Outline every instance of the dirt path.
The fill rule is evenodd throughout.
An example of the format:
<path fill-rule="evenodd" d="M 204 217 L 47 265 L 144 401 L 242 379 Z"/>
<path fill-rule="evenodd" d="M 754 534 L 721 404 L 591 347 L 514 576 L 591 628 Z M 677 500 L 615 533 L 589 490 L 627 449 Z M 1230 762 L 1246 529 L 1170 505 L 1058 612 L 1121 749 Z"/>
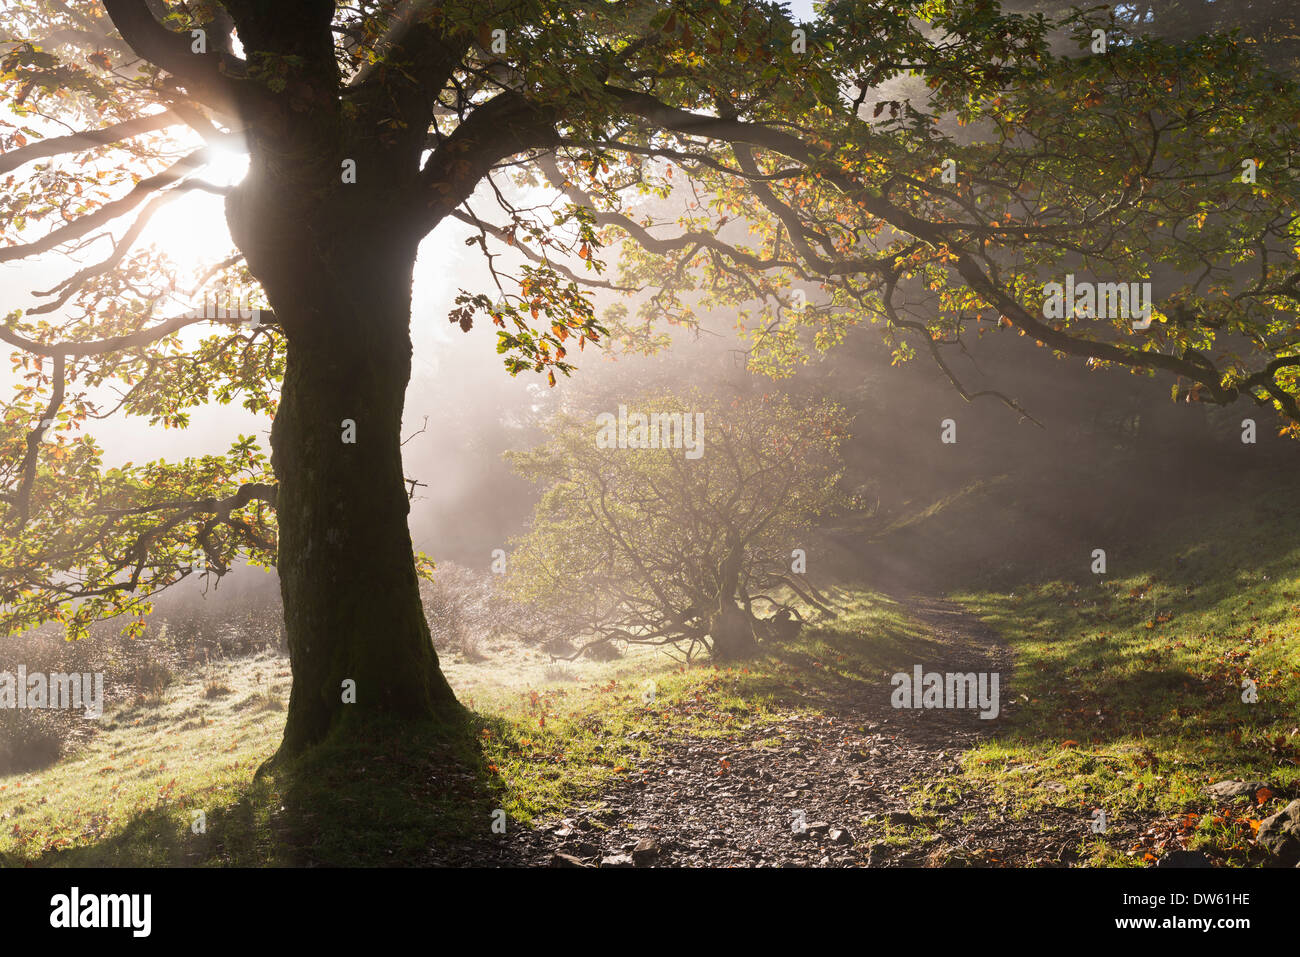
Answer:
<path fill-rule="evenodd" d="M 662 740 L 658 757 L 637 769 L 643 772 L 608 792 L 599 806 L 574 808 L 566 818 L 533 830 L 517 829 L 509 839 L 475 852 L 477 864 L 631 866 L 631 852 L 641 843 L 636 863 L 674 866 L 895 866 L 1068 864 L 1087 828 L 1083 813 L 1060 811 L 1021 816 L 964 780 L 959 756 L 983 736 L 996 732 L 1012 709 L 1010 653 L 982 623 L 949 601 L 914 595 L 898 599 L 941 645 L 941 661 L 931 653 L 923 663 L 927 671 L 1000 673 L 1001 716 L 981 721 L 975 711 L 893 709 L 889 684 L 882 680 L 879 694 L 863 696 L 861 684 L 820 694 L 806 703 L 817 712 L 787 710 L 769 725 L 752 728 L 733 739 L 677 738 Z M 808 830 L 796 834 L 793 826 L 800 812 Z"/>

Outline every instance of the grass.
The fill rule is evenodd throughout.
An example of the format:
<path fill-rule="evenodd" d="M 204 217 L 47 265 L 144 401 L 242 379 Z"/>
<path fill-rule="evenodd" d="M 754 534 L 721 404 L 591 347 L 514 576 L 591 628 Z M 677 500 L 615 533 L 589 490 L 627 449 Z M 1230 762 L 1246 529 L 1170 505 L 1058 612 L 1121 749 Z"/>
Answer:
<path fill-rule="evenodd" d="M 214 823 L 233 814 L 257 767 L 273 753 L 284 723 L 284 713 L 239 707 L 234 694 L 211 700 L 205 693 L 205 680 L 196 678 L 185 684 L 176 684 L 104 714 L 99 731 L 85 749 L 42 771 L 0 778 L 0 863 L 9 866 L 20 863 L 119 864 L 149 865 L 193 862 L 205 852 L 219 860 L 225 854 L 246 858 L 251 854 L 234 835 L 249 832 L 229 830 L 218 840 Z M 228 663 L 224 681 L 230 685 L 288 696 L 288 663 L 268 655 Z M 208 841 L 190 831 L 198 810 L 207 817 Z"/>
<path fill-rule="evenodd" d="M 1251 860 L 1249 843 L 1260 819 L 1284 807 L 1283 792 L 1294 796 L 1300 783 L 1300 553 L 1300 510 L 1283 496 L 1262 494 L 1235 507 L 1208 506 L 1196 522 L 1176 525 L 1131 547 L 1108 555 L 1110 577 L 1089 575 L 1090 554 L 1075 556 L 1074 566 L 1004 593 L 981 589 L 953 595 L 999 630 L 1016 652 L 1017 669 L 1011 692 L 1018 703 L 1009 731 L 965 756 L 969 773 L 1028 811 L 1044 805 L 1103 809 L 1112 823 L 1131 815 L 1153 816 L 1157 822 L 1136 844 L 1118 846 L 1099 833 L 1087 849 L 1095 864 L 1143 863 L 1176 844 L 1209 851 L 1237 865 Z M 1244 801 L 1220 805 L 1203 795 L 1205 785 L 1226 778 L 1270 782 L 1279 792 L 1258 807 Z M 1258 702 L 1243 703 L 1243 680 L 1257 685 Z"/>

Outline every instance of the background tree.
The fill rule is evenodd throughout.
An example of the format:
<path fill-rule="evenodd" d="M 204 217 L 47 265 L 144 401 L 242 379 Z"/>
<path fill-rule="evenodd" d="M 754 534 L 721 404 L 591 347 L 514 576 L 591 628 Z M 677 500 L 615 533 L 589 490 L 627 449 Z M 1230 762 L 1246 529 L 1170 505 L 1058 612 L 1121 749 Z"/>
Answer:
<path fill-rule="evenodd" d="M 602 447 L 596 417 L 565 414 L 551 422 L 548 442 L 535 449 L 506 456 L 520 473 L 546 488 L 527 534 L 515 542 L 508 564 L 510 593 L 537 609 L 538 630 L 549 637 L 683 646 L 690 653 L 700 644 L 721 660 L 750 655 L 768 627 L 803 617 L 783 596 L 792 592 L 813 608 L 822 608 L 816 589 L 791 568 L 795 549 L 808 550 L 813 523 L 847 499 L 837 491 L 844 412 L 830 402 L 796 406 L 775 394 L 727 400 L 695 395 L 644 395 L 628 403 L 627 416 L 635 429 L 634 415 L 703 416 L 698 457 L 684 448 Z"/>
<path fill-rule="evenodd" d="M 197 571 L 219 574 L 240 556 L 277 564 L 294 676 L 284 752 L 318 742 L 347 712 L 429 717 L 455 707 L 421 613 L 400 448 L 403 395 L 410 373 L 410 284 L 419 241 L 448 218 L 472 226 L 500 289 L 462 292 L 449 318 L 463 327 L 490 318 L 510 372 L 568 373 L 574 346 L 606 338 L 583 286 L 655 290 L 635 319 L 611 314 L 608 326 L 631 343 L 652 338 L 656 318 L 691 323 L 694 303 L 736 304 L 759 340 L 755 360 L 778 368 L 867 318 L 882 320 L 904 359 L 911 339 L 936 357 L 977 316 L 1007 322 L 1059 353 L 1182 375 L 1195 395 L 1226 403 L 1246 394 L 1296 417 L 1294 185 L 1288 174 L 1294 91 L 1225 39 L 1177 48 L 1113 33 L 1107 55 L 1052 56 L 1041 20 L 1002 16 L 991 2 L 826 3 L 821 20 L 795 31 L 782 7 L 758 2 L 404 1 L 11 2 L 1 81 L 9 110 L 0 173 L 7 173 L 2 262 L 107 242 L 111 249 L 0 326 L 26 377 L 3 415 L 3 619 L 10 630 L 60 617 L 78 634 L 90 618 L 146 610 L 148 595 Z M 110 469 L 77 424 L 119 410 L 182 427 L 194 405 L 216 399 L 274 416 L 270 459 L 248 438 L 225 455 Z M 1072 259 L 1140 275 L 1154 261 L 1191 280 L 1161 291 L 1156 332 L 1137 338 L 1124 326 L 1037 319 L 1040 273 Z M 220 191 L 238 255 L 190 278 L 159 252 L 132 250 L 149 218 L 179 193 Z M 174 285 L 244 277 L 270 307 L 257 327 L 221 320 L 205 341 L 180 334 L 212 316 L 165 315 Z M 230 146 L 248 151 L 249 173 L 236 187 L 212 186 L 198 172 Z M 897 102 L 875 91 L 908 75 L 923 79 L 928 98 Z M 674 222 L 632 214 L 649 195 L 686 203 Z M 601 277 L 600 248 L 623 238 L 626 268 L 616 282 Z M 824 285 L 831 302 L 800 311 L 794 293 L 803 284 Z M 958 141 L 934 121 L 960 113 L 972 134 Z M 1252 186 L 1237 180 L 1247 155 L 1268 175 Z M 359 686 L 350 712 L 338 693 L 345 678 Z M 955 187 L 939 178 L 946 157 L 962 172 Z M 120 402 L 104 402 L 103 386 L 120 388 Z M 553 187 L 550 202 L 521 187 Z"/>

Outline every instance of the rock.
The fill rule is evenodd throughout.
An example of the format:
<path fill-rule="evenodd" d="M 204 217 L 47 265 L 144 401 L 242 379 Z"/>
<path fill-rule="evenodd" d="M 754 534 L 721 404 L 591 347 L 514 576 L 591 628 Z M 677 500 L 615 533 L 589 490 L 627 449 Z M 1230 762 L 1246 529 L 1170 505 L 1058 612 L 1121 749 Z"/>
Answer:
<path fill-rule="evenodd" d="M 855 841 L 851 833 L 844 829 L 831 829 L 828 834 L 828 838 L 831 843 L 839 845 L 852 845 Z"/>
<path fill-rule="evenodd" d="M 600 863 L 600 867 L 605 868 L 627 868 L 634 867 L 635 863 L 631 855 L 621 853 L 602 857 Z"/>
<path fill-rule="evenodd" d="M 1290 867 L 1300 863 L 1300 799 L 1294 800 L 1281 811 L 1261 821 L 1256 837 L 1256 845 L 1267 851 L 1270 856 L 1269 866 Z"/>
<path fill-rule="evenodd" d="M 1200 868 L 1211 867 L 1212 863 L 1208 856 L 1203 853 L 1196 851 L 1179 850 L 1168 853 L 1157 861 L 1156 868 Z"/>
<path fill-rule="evenodd" d="M 1257 781 L 1226 780 L 1213 783 L 1203 790 L 1206 795 L 1216 800 L 1225 801 L 1245 797 L 1254 799 L 1257 792 L 1262 788 L 1267 788 L 1271 791 L 1276 791 L 1266 783 Z"/>
<path fill-rule="evenodd" d="M 637 842 L 631 853 L 634 863 L 638 866 L 644 866 L 650 864 L 659 857 L 659 848 L 654 838 L 644 838 Z"/>
<path fill-rule="evenodd" d="M 810 836 L 815 837 L 820 837 L 826 834 L 830 830 L 831 826 L 828 822 L 814 822 L 807 825 L 807 831 Z"/>
<path fill-rule="evenodd" d="M 556 851 L 553 855 L 550 862 L 550 867 L 583 868 L 590 868 L 592 865 L 586 863 L 580 859 L 572 855 Z"/>

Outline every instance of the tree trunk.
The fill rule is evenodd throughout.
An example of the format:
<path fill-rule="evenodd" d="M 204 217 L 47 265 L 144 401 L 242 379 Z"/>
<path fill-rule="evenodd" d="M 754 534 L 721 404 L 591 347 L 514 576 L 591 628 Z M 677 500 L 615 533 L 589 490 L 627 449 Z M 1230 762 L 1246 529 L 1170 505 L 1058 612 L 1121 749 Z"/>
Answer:
<path fill-rule="evenodd" d="M 719 611 L 714 614 L 710 622 L 710 634 L 713 656 L 716 660 L 740 660 L 754 655 L 758 649 L 754 633 L 754 622 L 751 616 L 747 614 L 732 600 L 723 598 Z"/>
<path fill-rule="evenodd" d="M 278 482 L 279 571 L 293 681 L 281 756 L 302 752 L 351 718 L 382 714 L 417 720 L 445 716 L 460 708 L 439 667 L 422 607 L 408 524 L 409 503 L 401 459 L 402 410 L 411 367 L 410 294 L 416 243 L 371 235 L 338 241 L 321 255 L 318 236 L 307 236 L 293 251 L 281 248 L 274 275 L 259 275 L 288 339 L 287 364 L 272 436 L 272 462 Z"/>
<path fill-rule="evenodd" d="M 736 597 L 740 589 L 740 573 L 744 559 L 744 548 L 729 535 L 728 550 L 718 570 L 719 592 L 717 605 L 710 619 L 709 628 L 713 657 L 719 660 L 736 660 L 749 657 L 756 653 L 758 648 L 754 630 L 754 618 L 738 605 Z"/>

